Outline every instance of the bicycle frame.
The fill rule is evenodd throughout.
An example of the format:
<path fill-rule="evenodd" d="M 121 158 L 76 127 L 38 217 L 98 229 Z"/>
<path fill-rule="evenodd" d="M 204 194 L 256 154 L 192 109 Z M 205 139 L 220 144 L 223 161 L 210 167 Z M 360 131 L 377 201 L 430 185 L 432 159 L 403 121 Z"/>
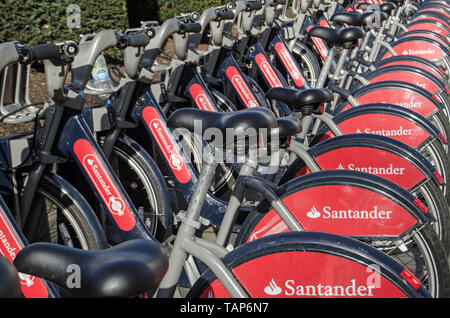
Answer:
<path fill-rule="evenodd" d="M 16 256 L 20 250 L 28 244 L 27 241 L 2 198 L 0 196 L 0 253 L 8 260 L 13 263 Z M 51 298 L 59 296 L 51 284 L 37 277 L 35 277 L 25 274 L 19 273 L 20 284 L 23 295 L 27 298 Z"/>

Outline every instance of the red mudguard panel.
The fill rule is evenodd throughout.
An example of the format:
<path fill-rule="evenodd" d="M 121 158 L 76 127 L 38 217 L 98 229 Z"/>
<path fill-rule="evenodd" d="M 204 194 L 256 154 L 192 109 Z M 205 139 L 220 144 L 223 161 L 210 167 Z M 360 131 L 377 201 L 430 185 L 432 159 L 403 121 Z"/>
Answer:
<path fill-rule="evenodd" d="M 448 43 L 437 36 L 436 37 L 435 33 L 430 32 L 428 33 L 421 33 L 420 35 L 412 33 L 407 33 L 402 37 L 408 37 L 419 36 L 431 39 L 432 40 L 436 41 L 445 47 L 449 46 L 448 45 Z"/>
<path fill-rule="evenodd" d="M 399 106 L 404 107 L 416 112 L 425 117 L 431 116 L 436 110 L 436 107 L 433 102 L 432 102 L 422 95 L 413 91 L 405 89 L 399 88 L 384 88 L 366 92 L 365 94 L 356 98 L 356 99 L 359 104 L 379 103 L 384 103 L 393 104 Z M 343 110 L 351 108 L 351 104 L 347 104 Z"/>
<path fill-rule="evenodd" d="M 326 185 L 305 189 L 286 197 L 282 201 L 304 228 L 307 231 L 327 232 L 342 235 L 355 236 L 396 237 L 404 233 L 417 223 L 416 219 L 401 206 L 389 199 L 375 192 L 353 186 L 335 185 Z M 253 230 L 249 237 L 248 242 L 265 236 L 289 231 L 287 226 L 273 209 L 265 215 Z"/>
<path fill-rule="evenodd" d="M 368 79 L 369 83 L 374 83 L 384 81 L 401 81 L 410 83 L 420 87 L 426 90 L 432 94 L 434 94 L 439 91 L 439 87 L 431 80 L 424 76 L 420 74 L 409 72 L 403 72 L 399 71 L 397 72 L 387 72 L 379 75 L 369 80 Z"/>
<path fill-rule="evenodd" d="M 309 252 L 284 252 L 260 257 L 236 267 L 233 272 L 252 298 L 356 298 L 367 297 L 371 298 L 388 297 L 402 298 L 407 297 L 397 287 L 379 274 L 376 281 L 370 277 L 375 273 L 362 264 L 337 256 L 323 253 Z M 201 297 L 221 298 L 230 297 L 220 282 L 216 280 L 205 291 Z M 302 270 L 292 270 L 294 267 Z"/>
<path fill-rule="evenodd" d="M 393 61 L 389 63 L 387 63 L 379 67 L 385 67 L 395 65 L 402 65 L 411 66 L 422 69 L 429 72 L 437 78 L 439 79 L 442 78 L 442 74 L 437 73 L 432 69 L 420 63 L 416 63 L 413 61 L 404 60 L 402 61 Z"/>
<path fill-rule="evenodd" d="M 410 41 L 402 42 L 393 46 L 394 51 L 399 55 L 409 55 L 418 56 L 423 58 L 429 61 L 435 61 L 439 60 L 444 57 L 445 53 L 441 49 L 429 42 L 419 40 Z M 392 56 L 391 52 L 387 52 L 382 59 L 385 59 Z M 420 25 L 416 25 L 414 30 L 423 30 L 423 28 L 420 28 Z"/>
<path fill-rule="evenodd" d="M 366 114 L 350 118 L 338 124 L 339 127 L 343 134 L 366 133 L 380 135 L 392 138 L 404 143 L 411 147 L 416 148 L 431 136 L 422 128 L 413 122 L 399 116 L 394 116 L 387 114 L 376 114 Z M 321 141 L 334 136 L 331 131 L 328 131 Z"/>
<path fill-rule="evenodd" d="M 444 38 L 448 36 L 448 32 L 445 28 L 444 26 L 436 25 L 432 23 L 428 22 L 420 23 L 408 26 L 408 31 L 423 30 L 438 34 L 444 37 Z M 433 17 L 423 17 L 421 18 L 419 17 L 412 21 L 428 20 L 432 20 L 438 22 L 443 23 L 443 21 L 437 18 Z"/>

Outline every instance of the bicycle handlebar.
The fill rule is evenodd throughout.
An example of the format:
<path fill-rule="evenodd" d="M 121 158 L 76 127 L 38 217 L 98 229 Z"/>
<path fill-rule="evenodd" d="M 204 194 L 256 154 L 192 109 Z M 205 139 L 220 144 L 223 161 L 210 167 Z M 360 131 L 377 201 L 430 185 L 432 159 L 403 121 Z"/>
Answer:
<path fill-rule="evenodd" d="M 72 41 L 67 41 L 67 42 L 55 44 L 47 44 L 35 46 L 32 47 L 14 42 L 0 43 L 0 71 L 10 64 L 19 62 L 23 64 L 29 64 L 35 61 L 49 59 L 58 58 L 62 61 L 66 60 L 67 61 L 71 60 L 78 52 L 78 45 Z"/>
<path fill-rule="evenodd" d="M 120 47 L 123 47 L 121 48 L 132 47 L 144 47 L 149 43 L 150 39 L 150 38 L 147 34 L 141 33 L 136 33 L 138 34 L 126 35 L 122 35 L 122 39 L 125 43 L 125 45 Z"/>
<path fill-rule="evenodd" d="M 233 20 L 235 16 L 233 12 L 231 11 L 222 11 L 216 10 L 216 17 L 217 15 L 216 21 L 227 20 Z"/>
<path fill-rule="evenodd" d="M 201 32 L 202 28 L 202 25 L 199 23 L 183 23 L 181 22 L 179 26 L 179 30 L 177 33 L 183 34 L 188 33 L 197 33 Z"/>
<path fill-rule="evenodd" d="M 45 44 L 32 47 L 20 44 L 15 44 L 16 49 L 19 56 L 20 62 L 28 64 L 38 60 L 41 60 L 57 58 L 61 58 L 62 60 L 68 58 L 73 58 L 78 52 L 78 46 L 75 42 L 71 41 L 66 42 L 61 44 Z"/>
<path fill-rule="evenodd" d="M 250 11 L 256 11 L 261 9 L 262 8 L 262 4 L 261 2 L 253 1 L 251 2 L 246 2 L 245 5 L 245 11 L 249 12 Z"/>
<path fill-rule="evenodd" d="M 29 47 L 28 54 L 24 55 L 27 56 L 31 55 L 33 59 L 37 59 L 38 60 L 43 59 L 47 59 L 56 58 L 60 53 L 60 49 L 57 45 L 53 44 L 42 44 L 44 45 L 40 45 L 33 47 Z M 18 52 L 21 51 L 21 48 L 18 48 Z"/>

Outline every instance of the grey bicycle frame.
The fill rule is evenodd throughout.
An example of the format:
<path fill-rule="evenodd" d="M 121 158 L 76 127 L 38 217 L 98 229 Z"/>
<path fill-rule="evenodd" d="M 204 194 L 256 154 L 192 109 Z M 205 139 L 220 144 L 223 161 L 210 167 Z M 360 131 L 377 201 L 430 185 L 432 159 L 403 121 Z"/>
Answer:
<path fill-rule="evenodd" d="M 185 214 L 182 219 L 169 259 L 169 269 L 160 285 L 157 297 L 168 297 L 172 296 L 177 285 L 184 266 L 196 266 L 187 260 L 192 256 L 198 259 L 209 267 L 232 297 L 247 297 L 245 292 L 221 260 L 229 251 L 226 247 L 234 224 L 245 194 L 246 189 L 254 189 L 263 195 L 271 204 L 291 231 L 303 231 L 304 229 L 287 208 L 275 192 L 276 185 L 268 181 L 253 176 L 258 166 L 257 162 L 252 160 L 254 156 L 250 153 L 241 169 L 231 196 L 215 242 L 208 241 L 195 237 L 195 232 L 201 227 L 200 216 L 202 206 L 214 175 L 217 163 L 213 160 L 213 151 L 204 157 L 203 164 L 195 190 Z M 191 282 L 195 281 L 200 273 L 194 268 L 186 269 Z"/>

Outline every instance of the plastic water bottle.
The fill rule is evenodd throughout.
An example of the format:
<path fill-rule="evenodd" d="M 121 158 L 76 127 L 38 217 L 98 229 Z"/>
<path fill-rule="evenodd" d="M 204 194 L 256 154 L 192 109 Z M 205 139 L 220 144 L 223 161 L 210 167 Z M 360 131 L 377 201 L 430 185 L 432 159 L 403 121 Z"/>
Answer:
<path fill-rule="evenodd" d="M 103 54 L 100 54 L 97 58 L 93 67 L 91 74 L 92 79 L 89 84 L 93 87 L 100 90 L 108 91 L 114 88 L 114 84 L 113 84 L 109 74 L 108 68 Z M 110 94 L 97 95 L 102 100 L 107 100 Z"/>

